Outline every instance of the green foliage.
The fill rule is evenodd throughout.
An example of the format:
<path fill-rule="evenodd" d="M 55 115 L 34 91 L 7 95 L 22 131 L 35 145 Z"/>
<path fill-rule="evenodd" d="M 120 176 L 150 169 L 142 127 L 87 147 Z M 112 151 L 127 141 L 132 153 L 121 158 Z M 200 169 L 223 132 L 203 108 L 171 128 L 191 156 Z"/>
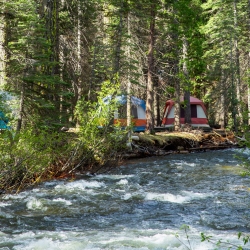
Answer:
<path fill-rule="evenodd" d="M 87 162 L 91 166 L 97 165 L 101 168 L 106 165 L 106 166 L 111 162 L 119 160 L 119 154 L 124 148 L 126 144 L 126 131 L 117 126 L 110 124 L 110 120 L 112 120 L 112 114 L 114 111 L 113 104 L 109 105 L 102 103 L 96 104 L 92 104 L 83 101 L 79 101 L 76 110 L 78 118 L 80 125 L 80 131 L 78 132 L 79 142 L 84 145 L 85 151 L 82 156 L 85 158 L 85 163 Z"/>
<path fill-rule="evenodd" d="M 243 176 L 249 176 L 250 174 L 250 161 L 248 157 L 248 151 L 250 148 L 250 134 L 248 122 L 249 111 L 247 110 L 246 109 L 243 113 L 243 118 L 245 121 L 245 123 L 240 127 L 240 131 L 237 134 L 237 140 L 239 145 L 242 149 L 242 153 L 244 154 L 234 156 L 237 158 L 240 159 L 245 170 L 240 174 Z M 233 122 L 231 118 L 229 125 L 231 124 L 231 127 L 233 127 Z M 245 154 L 244 152 L 245 150 Z"/>
<path fill-rule="evenodd" d="M 225 249 L 231 249 L 242 250 L 244 249 L 243 246 L 237 245 L 227 240 L 228 241 L 224 241 L 223 239 L 218 240 L 214 240 L 212 236 L 208 236 L 203 233 L 201 233 L 201 240 L 202 242 L 207 241 L 211 243 L 216 246 L 216 249 L 214 250 Z M 238 239 L 242 240 L 243 241 L 243 245 L 245 245 L 249 242 L 250 236 L 248 235 L 243 235 L 240 231 L 238 234 Z"/>
<path fill-rule="evenodd" d="M 237 245 L 227 240 L 226 241 L 222 239 L 216 240 L 212 237 L 214 236 L 206 235 L 205 233 L 201 232 L 201 242 L 205 242 L 206 241 L 210 243 L 215 246 L 214 250 L 226 249 L 231 250 L 233 249 L 238 250 L 242 250 L 244 249 L 243 246 L 239 245 Z M 179 234 L 176 234 L 175 236 L 181 244 L 185 246 L 187 250 L 192 250 L 191 240 L 189 236 L 188 231 L 190 230 L 189 226 L 184 224 L 184 225 L 181 226 L 180 230 L 184 231 L 188 244 L 184 244 L 186 243 L 181 239 L 180 238 Z M 239 232 L 238 235 L 238 239 L 241 240 L 242 240 L 244 246 L 245 245 L 250 242 L 250 235 L 246 235 Z"/>
<path fill-rule="evenodd" d="M 215 1 L 209 0 L 202 4 L 204 20 L 206 18 L 206 23 L 200 27 L 200 31 L 204 34 L 205 38 L 203 45 L 204 53 L 205 51 L 203 58 L 208 66 L 207 69 L 207 78 L 210 84 L 211 83 L 210 87 L 213 99 L 219 101 L 223 95 L 224 100 L 223 106 L 226 118 L 226 124 L 228 120 L 230 120 L 228 126 L 236 130 L 237 130 L 239 124 L 242 124 L 241 116 L 242 108 L 239 104 L 239 100 L 247 99 L 246 85 L 249 77 L 247 70 L 243 65 L 248 61 L 248 55 L 244 53 L 249 50 L 249 2 L 245 0 L 239 1 L 221 1 L 223 0 Z M 241 93 L 246 93 L 245 96 Z M 231 115 L 231 121 L 229 116 Z M 241 55 L 246 55 L 246 57 Z"/>
<path fill-rule="evenodd" d="M 10 93 L 3 91 L 1 92 L 0 93 L 0 112 L 3 112 L 8 119 L 8 126 L 12 127 L 15 126 L 16 120 L 16 119 L 15 115 L 17 110 L 18 102 L 17 98 L 14 96 L 10 95 Z"/>
<path fill-rule="evenodd" d="M 250 132 L 245 132 L 243 135 L 241 134 L 242 137 L 238 137 L 238 140 L 239 144 L 242 148 L 242 152 L 246 151 L 246 155 L 245 157 L 243 153 L 243 156 L 236 155 L 236 158 L 239 158 L 242 162 L 243 168 L 244 166 L 244 171 L 241 172 L 241 174 L 244 178 L 246 176 L 250 176 L 250 161 L 248 157 L 248 151 L 250 148 Z"/>
<path fill-rule="evenodd" d="M 5 191 L 18 191 L 36 183 L 43 179 L 53 178 L 61 174 L 72 174 L 77 170 L 98 172 L 104 167 L 109 167 L 116 166 L 117 161 L 119 160 L 120 152 L 124 150 L 126 146 L 127 132 L 118 125 L 114 125 L 113 122 L 114 111 L 117 110 L 118 104 L 114 97 L 108 104 L 103 101 L 103 97 L 107 95 L 113 96 L 117 93 L 118 85 L 111 84 L 109 81 L 103 83 L 103 90 L 100 94 L 98 103 L 93 103 L 82 100 L 78 102 L 75 114 L 78 120 L 80 128 L 78 133 L 64 133 L 53 132 L 50 127 L 40 124 L 37 128 L 38 120 L 31 129 L 25 129 L 16 135 L 14 131 L 3 131 L 0 135 L 0 190 Z M 33 120 L 41 118 L 33 116 Z M 102 123 L 102 129 L 99 128 Z"/>
<path fill-rule="evenodd" d="M 19 97 L 22 89 L 24 89 L 24 125 L 36 128 L 38 137 L 44 135 L 44 130 L 52 130 L 59 127 L 72 125 L 75 121 L 72 114 L 76 114 L 80 127 L 79 137 L 75 141 L 70 159 L 64 169 L 68 170 L 72 167 L 100 164 L 105 164 L 107 159 L 114 159 L 118 152 L 123 149 L 126 131 L 113 124 L 113 115 L 118 106 L 114 97 L 131 84 L 131 92 L 145 98 L 145 94 L 148 69 L 147 62 L 149 27 L 152 16 L 149 6 L 154 5 L 156 13 L 154 56 L 154 83 L 161 83 L 154 89 L 162 98 L 161 91 L 166 91 L 171 98 L 174 93 L 178 82 L 189 83 L 181 90 L 188 90 L 196 96 L 206 101 L 210 110 L 218 110 L 215 99 L 220 99 L 222 94 L 225 99 L 225 119 L 230 129 L 234 128 L 234 122 L 231 110 L 236 106 L 235 89 L 232 78 L 236 76 L 235 67 L 231 62 L 233 58 L 230 54 L 234 52 L 232 46 L 233 38 L 238 37 L 241 64 L 246 66 L 241 68 L 242 75 L 247 67 L 249 46 L 249 6 L 247 0 L 237 1 L 238 13 L 238 27 L 234 26 L 233 1 L 207 1 L 195 0 L 163 1 L 144 0 L 138 1 L 94 0 L 64 1 L 58 6 L 58 1 L 45 1 L 11 0 L 3 2 L 3 12 L 6 23 L 6 40 L 3 46 L 6 50 L 6 71 L 7 81 L 4 88 Z M 31 133 L 28 137 L 26 130 L 19 135 L 25 139 L 15 141 L 13 149 L 18 155 L 25 154 L 25 146 L 36 145 Z M 10 119 L 14 109 L 9 109 L 9 103 L 0 97 L 0 108 Z M 186 59 L 181 58 L 183 38 L 188 41 L 188 51 Z M 185 60 L 188 70 L 189 82 L 180 71 Z M 249 75 L 247 71 L 242 78 L 242 85 L 249 80 Z M 102 99 L 109 95 L 111 99 L 107 106 Z M 203 83 L 206 68 L 208 83 Z M 246 102 L 246 91 L 242 90 L 244 102 Z M 7 150 L 8 142 L 1 150 Z M 102 129 L 97 128 L 102 124 Z M 5 157 L 11 161 L 10 157 Z"/>
<path fill-rule="evenodd" d="M 7 94 L 8 93 L 2 92 L 0 94 L 0 111 L 4 112 L 6 115 L 6 113 L 10 113 L 11 111 L 9 104 L 8 106 L 7 103 L 8 99 Z"/>
<path fill-rule="evenodd" d="M 14 19 L 7 19 L 7 32 L 9 27 L 12 31 L 7 34 L 7 39 L 6 46 L 8 49 L 8 59 L 6 65 L 6 74 L 8 77 L 5 85 L 5 89 L 19 97 L 22 89 L 24 92 L 24 125 L 33 124 L 38 121 L 41 124 L 52 127 L 61 121 L 65 121 L 64 117 L 68 116 L 65 111 L 65 107 L 72 98 L 72 91 L 68 89 L 69 85 L 59 77 L 59 59 L 58 54 L 59 49 L 56 43 L 58 34 L 55 28 L 58 21 L 56 15 L 56 4 L 52 7 L 48 5 L 48 12 L 43 13 L 43 5 L 35 1 L 29 1 L 25 0 L 19 1 L 11 0 L 13 1 L 6 1 L 6 9 L 12 9 Z M 54 9 L 52 15 L 48 17 L 50 8 Z M 49 21 L 48 18 L 54 19 Z"/>
<path fill-rule="evenodd" d="M 103 87 L 98 99 L 98 103 L 91 103 L 84 100 L 79 101 L 77 105 L 75 114 L 79 122 L 79 126 L 80 126 L 78 134 L 80 144 L 84 145 L 85 151 L 82 156 L 85 160 L 83 162 L 87 163 L 91 166 L 98 165 L 99 169 L 105 166 L 111 166 L 111 162 L 113 163 L 119 161 L 119 153 L 125 149 L 126 145 L 127 132 L 118 125 L 114 125 L 113 121 L 114 117 L 114 113 L 118 106 L 119 105 L 116 100 L 113 96 L 117 91 L 117 86 L 110 85 L 110 82 L 104 82 Z M 104 96 L 107 97 L 107 96 L 111 97 L 108 103 L 104 101 Z"/>
<path fill-rule="evenodd" d="M 188 90 L 197 97 L 202 98 L 201 96 L 197 96 L 201 91 L 204 92 L 204 87 L 202 84 L 204 80 L 205 64 L 203 57 L 204 52 L 202 47 L 205 37 L 200 31 L 200 26 L 204 21 L 202 16 L 201 1 L 189 0 L 182 0 L 180 1 L 165 1 L 165 8 L 166 12 L 164 15 L 161 11 L 162 16 L 162 20 L 157 21 L 158 26 L 161 36 L 158 37 L 156 42 L 159 48 L 155 50 L 161 50 L 161 53 L 157 54 L 157 60 L 166 73 L 164 78 L 164 80 L 168 82 L 168 86 L 172 85 L 176 90 L 175 82 L 182 82 L 181 91 Z M 182 54 L 184 40 L 187 44 L 187 53 L 184 58 Z M 184 62 L 187 68 L 186 75 L 182 73 L 183 66 Z M 172 92 L 166 92 L 173 96 Z"/>
<path fill-rule="evenodd" d="M 18 134 L 15 135 L 13 131 L 2 131 L 0 135 L 0 190 L 8 192 L 11 191 L 18 191 L 38 182 L 44 178 L 49 179 L 49 176 L 54 174 L 49 172 L 50 168 L 57 160 L 66 158 L 70 151 L 69 141 L 65 143 L 66 139 L 64 133 L 53 133 L 50 131 L 40 131 L 38 132 L 32 129 L 27 129 Z"/>

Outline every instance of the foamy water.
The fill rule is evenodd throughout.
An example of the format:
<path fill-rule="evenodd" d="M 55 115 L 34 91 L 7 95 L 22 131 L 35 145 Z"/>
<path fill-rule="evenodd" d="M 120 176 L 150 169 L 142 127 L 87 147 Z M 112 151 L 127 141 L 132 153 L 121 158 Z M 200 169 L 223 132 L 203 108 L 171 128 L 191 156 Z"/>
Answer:
<path fill-rule="evenodd" d="M 61 250 L 103 249 L 126 250 L 134 249 L 179 250 L 189 249 L 196 250 L 209 250 L 216 249 L 215 244 L 206 241 L 201 243 L 201 232 L 212 237 L 214 243 L 221 239 L 237 246 L 242 245 L 242 240 L 238 240 L 237 234 L 240 230 L 247 235 L 250 230 L 250 181 L 248 177 L 242 178 L 238 173 L 241 169 L 239 161 L 234 158 L 235 151 L 230 150 L 216 152 L 184 155 L 176 155 L 132 161 L 128 164 L 120 167 L 105 175 L 88 176 L 75 181 L 67 180 L 47 182 L 31 190 L 15 195 L 8 195 L 0 199 L 0 250 L 37 250 L 42 249 Z M 227 249 L 232 245 L 222 245 L 218 249 Z M 187 231 L 181 229 L 183 224 L 189 227 Z M 250 249 L 248 244 L 243 249 Z"/>
<path fill-rule="evenodd" d="M 163 194 L 155 193 L 147 193 L 145 199 L 147 200 L 151 200 L 166 201 L 176 203 L 185 203 L 190 202 L 195 199 L 200 199 L 205 198 L 211 196 L 211 194 L 201 193 L 197 193 L 184 191 L 180 193 L 182 194 L 174 195 L 170 193 Z"/>
<path fill-rule="evenodd" d="M 198 232 L 190 230 L 189 233 L 189 241 L 187 240 L 186 235 L 181 232 L 178 232 L 170 230 L 145 230 L 141 231 L 135 230 L 125 230 L 121 232 L 112 232 L 98 231 L 74 233 L 70 232 L 50 232 L 50 231 L 22 233 L 10 238 L 9 235 L 0 234 L 1 239 L 5 241 L 0 243 L 1 245 L 6 245 L 6 247 L 0 249 L 31 250 L 42 250 L 46 249 L 61 250 L 69 250 L 94 249 L 98 250 L 105 249 L 121 249 L 119 250 L 127 249 L 146 249 L 144 250 L 152 249 L 183 250 L 189 249 L 198 250 L 209 250 L 216 249 L 215 245 L 208 242 L 201 242 Z M 234 244 L 241 244 L 236 235 L 225 235 L 221 234 L 213 237 L 221 238 Z M 228 249 L 228 245 L 224 248 L 223 246 L 217 249 Z M 16 241 L 15 246 L 12 246 L 14 241 Z"/>

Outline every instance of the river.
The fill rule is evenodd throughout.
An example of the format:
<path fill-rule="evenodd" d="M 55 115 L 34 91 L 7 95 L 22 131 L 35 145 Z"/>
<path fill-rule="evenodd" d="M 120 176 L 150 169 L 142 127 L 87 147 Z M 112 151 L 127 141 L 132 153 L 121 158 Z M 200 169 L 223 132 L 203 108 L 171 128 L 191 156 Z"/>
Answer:
<path fill-rule="evenodd" d="M 243 169 L 240 159 L 234 157 L 238 153 L 248 157 L 249 152 L 242 153 L 235 149 L 225 150 L 186 154 L 177 154 L 159 157 L 131 160 L 125 164 L 106 173 L 94 176 L 87 175 L 75 180 L 65 180 L 45 182 L 33 189 L 25 191 L 15 195 L 7 195 L 0 198 L 0 250 L 78 250 L 87 249 L 98 250 L 102 249 L 125 250 L 140 249 L 169 250 L 210 250 L 217 248 L 212 242 L 201 242 L 201 233 L 211 236 L 212 241 L 222 240 L 238 246 L 243 244 L 242 240 L 238 240 L 237 236 L 239 231 L 250 236 L 250 177 L 239 176 Z M 217 249 L 228 249 L 229 245 L 221 245 Z M 250 249 L 250 243 L 246 243 L 243 249 Z M 187 233 L 182 228 L 184 224 L 188 226 Z"/>

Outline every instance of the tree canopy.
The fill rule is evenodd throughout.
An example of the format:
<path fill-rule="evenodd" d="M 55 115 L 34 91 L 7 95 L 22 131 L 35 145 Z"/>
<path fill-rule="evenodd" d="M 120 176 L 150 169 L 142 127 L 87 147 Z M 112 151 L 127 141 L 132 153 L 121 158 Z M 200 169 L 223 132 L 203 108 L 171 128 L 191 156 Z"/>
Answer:
<path fill-rule="evenodd" d="M 96 102 L 103 86 L 117 90 L 113 94 L 123 94 L 134 95 L 146 101 L 147 129 L 151 134 L 156 126 L 160 126 L 165 101 L 171 97 L 178 102 L 179 96 L 184 96 L 185 105 L 186 122 L 190 124 L 190 111 L 189 96 L 192 95 L 203 100 L 207 106 L 210 125 L 226 126 L 237 129 L 244 124 L 248 124 L 249 102 L 249 69 L 250 6 L 247 0 L 239 1 L 235 0 L 219 1 L 184 0 L 172 1 L 159 0 L 155 1 L 114 0 L 76 0 L 72 1 L 54 0 L 39 1 L 35 0 L 1 0 L 1 36 L 0 55 L 1 89 L 19 97 L 20 103 L 17 113 L 17 130 L 29 125 L 41 127 L 52 128 L 64 126 L 75 126 L 78 122 L 75 113 L 78 102 Z"/>

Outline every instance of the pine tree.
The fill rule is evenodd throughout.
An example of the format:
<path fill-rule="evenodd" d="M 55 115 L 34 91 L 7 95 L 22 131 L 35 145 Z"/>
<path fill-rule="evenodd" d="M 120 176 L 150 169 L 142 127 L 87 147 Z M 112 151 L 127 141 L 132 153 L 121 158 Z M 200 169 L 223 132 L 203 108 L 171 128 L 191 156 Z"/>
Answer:
<path fill-rule="evenodd" d="M 21 129 L 23 122 L 25 116 L 25 123 L 29 124 L 38 122 L 42 125 L 47 126 L 52 126 L 58 122 L 59 114 L 57 108 L 59 100 L 58 96 L 60 80 L 55 69 L 58 64 L 57 59 L 52 59 L 55 55 L 52 49 L 51 41 L 45 36 L 46 32 L 45 25 L 38 12 L 39 8 L 36 2 L 24 1 L 13 1 L 6 3 L 6 9 L 11 9 L 13 18 L 7 20 L 7 26 L 12 32 L 7 32 L 8 56 L 8 61 L 6 69 L 8 78 L 5 88 L 20 97 L 20 106 L 17 130 Z"/>
<path fill-rule="evenodd" d="M 223 95 L 224 97 L 225 113 L 229 115 L 225 118 L 225 123 L 228 124 L 238 130 L 238 126 L 243 122 L 242 116 L 243 112 L 242 100 L 246 98 L 242 94 L 246 88 L 246 83 L 244 79 L 247 79 L 245 67 L 244 66 L 247 60 L 247 53 L 248 42 L 245 35 L 248 32 L 245 26 L 247 18 L 246 8 L 248 3 L 245 0 L 241 1 L 227 0 L 229 1 L 209 1 L 202 5 L 206 14 L 208 20 L 203 29 L 207 39 L 205 48 L 206 52 L 205 56 L 207 63 L 209 66 L 209 80 L 215 82 L 211 89 L 211 94 L 213 100 L 215 100 Z M 221 87 L 219 83 L 224 84 Z"/>
<path fill-rule="evenodd" d="M 154 133 L 154 119 L 153 108 L 154 94 L 153 96 L 154 74 L 155 70 L 154 69 L 154 56 L 155 36 L 155 29 L 156 9 L 156 5 L 155 1 L 152 1 L 148 4 L 150 4 L 150 17 L 149 38 L 149 42 L 148 59 L 148 63 L 147 82 L 147 86 L 146 107 L 146 122 L 147 120 L 146 127 L 146 132 L 150 133 L 150 134 Z"/>

